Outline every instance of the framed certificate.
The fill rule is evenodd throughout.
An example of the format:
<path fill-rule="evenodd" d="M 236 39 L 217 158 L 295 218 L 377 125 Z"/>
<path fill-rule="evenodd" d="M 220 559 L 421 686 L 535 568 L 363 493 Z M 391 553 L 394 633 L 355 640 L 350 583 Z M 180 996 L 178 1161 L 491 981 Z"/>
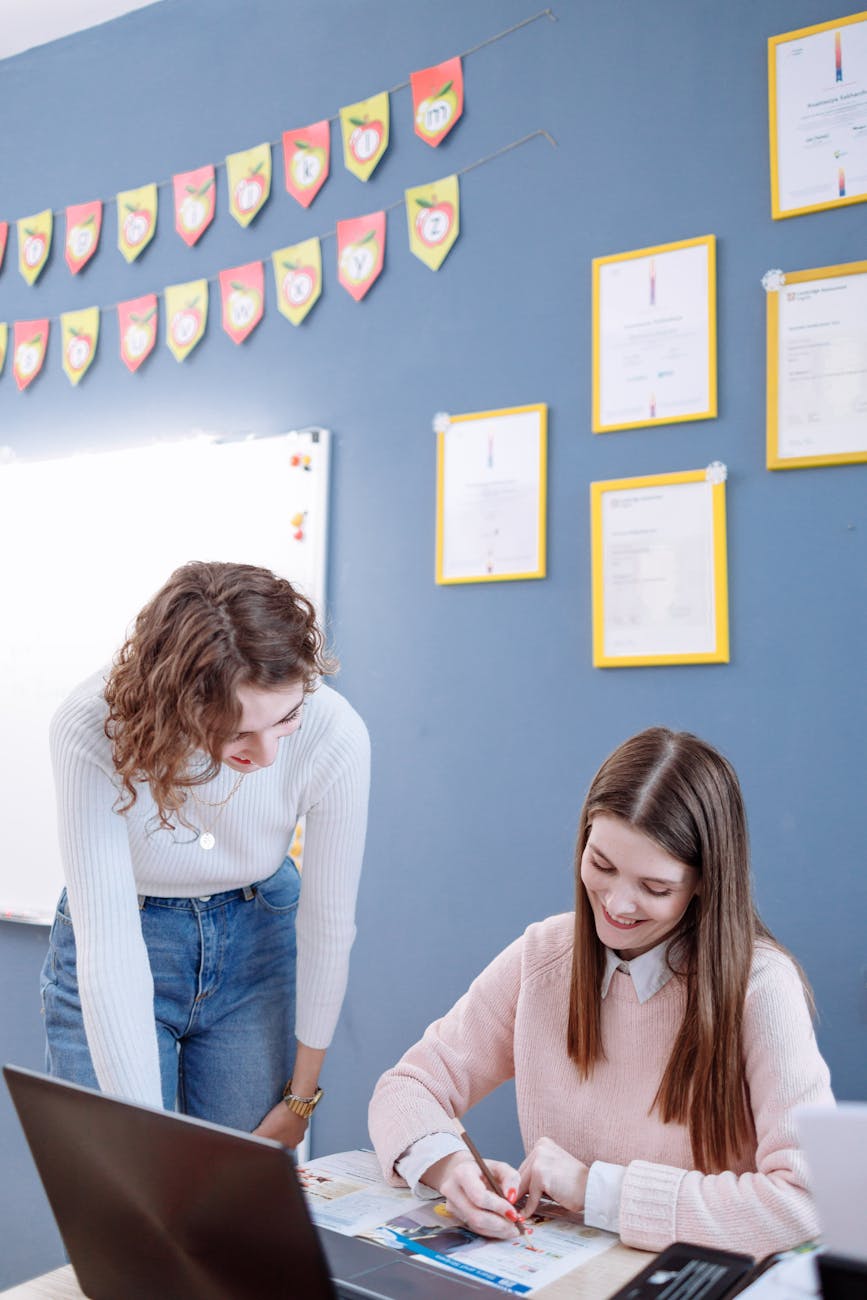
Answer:
<path fill-rule="evenodd" d="M 444 423 L 438 429 L 437 523 L 436 532 L 436 583 L 441 584 L 502 581 L 546 576 L 546 465 L 547 407 L 543 404 L 440 418 Z"/>
<path fill-rule="evenodd" d="M 592 429 L 597 433 L 715 417 L 717 409 L 715 239 L 712 235 L 593 260 L 593 398 Z"/>
<path fill-rule="evenodd" d="M 769 38 L 768 47 L 769 109 L 772 213 L 774 220 L 867 200 L 867 11 Z"/>
<path fill-rule="evenodd" d="M 602 667 L 729 662 L 725 502 L 725 467 L 717 462 L 702 470 L 591 483 L 591 531 L 593 624 L 593 664 Z"/>
<path fill-rule="evenodd" d="M 767 294 L 767 465 L 771 470 L 867 461 L 867 261 L 786 274 L 780 287 Z"/>

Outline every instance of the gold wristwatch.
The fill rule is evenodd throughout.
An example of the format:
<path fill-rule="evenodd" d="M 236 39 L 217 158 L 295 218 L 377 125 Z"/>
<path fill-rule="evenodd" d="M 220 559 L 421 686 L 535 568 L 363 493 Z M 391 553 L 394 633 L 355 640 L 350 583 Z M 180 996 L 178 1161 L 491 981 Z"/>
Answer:
<path fill-rule="evenodd" d="M 323 1096 L 323 1089 L 319 1086 L 313 1096 L 309 1097 L 297 1096 L 292 1091 L 292 1080 L 290 1079 L 283 1091 L 283 1100 L 286 1106 L 294 1113 L 304 1118 L 309 1118 Z"/>

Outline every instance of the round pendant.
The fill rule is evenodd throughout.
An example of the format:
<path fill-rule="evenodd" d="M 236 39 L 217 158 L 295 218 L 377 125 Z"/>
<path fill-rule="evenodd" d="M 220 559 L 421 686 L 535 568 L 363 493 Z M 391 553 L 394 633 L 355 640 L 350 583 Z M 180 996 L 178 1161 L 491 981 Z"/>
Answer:
<path fill-rule="evenodd" d="M 199 836 L 198 843 L 201 849 L 207 851 L 213 849 L 216 843 L 214 835 L 210 832 L 206 831 Z"/>

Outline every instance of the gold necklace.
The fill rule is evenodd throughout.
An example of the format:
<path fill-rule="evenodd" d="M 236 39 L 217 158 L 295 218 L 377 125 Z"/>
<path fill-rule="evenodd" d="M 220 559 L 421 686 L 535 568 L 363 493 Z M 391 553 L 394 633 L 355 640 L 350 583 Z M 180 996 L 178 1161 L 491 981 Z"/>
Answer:
<path fill-rule="evenodd" d="M 202 807 L 217 808 L 217 813 L 210 825 L 201 829 L 197 841 L 199 846 L 202 850 L 209 851 L 214 848 L 216 841 L 213 830 L 226 807 L 239 789 L 247 773 L 242 772 L 237 777 L 235 784 L 229 793 L 223 800 L 216 802 L 205 801 L 199 798 L 194 788 L 190 787 L 190 793 L 194 801 Z"/>

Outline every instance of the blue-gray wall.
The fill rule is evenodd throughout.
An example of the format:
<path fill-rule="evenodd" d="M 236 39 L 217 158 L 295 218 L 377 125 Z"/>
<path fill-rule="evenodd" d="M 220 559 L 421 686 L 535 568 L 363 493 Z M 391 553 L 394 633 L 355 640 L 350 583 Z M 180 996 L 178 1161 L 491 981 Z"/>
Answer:
<path fill-rule="evenodd" d="M 27 288 L 16 271 L 14 235 L 0 280 L 0 317 L 9 321 L 122 299 L 247 261 L 399 199 L 405 186 L 442 177 L 543 126 L 560 146 L 538 139 L 464 178 L 461 240 L 436 276 L 408 253 L 403 212 L 390 214 L 385 274 L 360 306 L 336 284 L 333 240 L 325 243 L 326 295 L 297 331 L 273 310 L 242 349 L 229 343 L 214 311 L 206 339 L 183 367 L 160 345 L 137 377 L 119 363 L 115 320 L 104 317 L 100 355 L 78 391 L 68 387 L 53 340 L 45 374 L 20 396 L 8 370 L 0 381 L 0 440 L 23 456 L 113 444 L 200 427 L 270 432 L 317 423 L 334 430 L 330 599 L 334 640 L 344 666 L 337 683 L 369 722 L 375 761 L 369 838 L 350 991 L 329 1061 L 315 1133 L 319 1152 L 363 1144 L 366 1101 L 378 1074 L 527 922 L 571 905 L 571 850 L 582 794 L 599 761 L 624 737 L 653 722 L 692 729 L 724 749 L 741 773 L 749 806 L 759 901 L 769 925 L 801 958 L 818 993 L 820 1039 L 840 1096 L 865 1096 L 865 876 L 861 837 L 864 769 L 864 467 L 768 473 L 764 467 L 764 270 L 828 265 L 867 257 L 867 205 L 773 223 L 769 216 L 766 37 L 857 8 L 822 0 L 560 0 L 556 24 L 543 19 L 466 60 L 466 117 L 435 154 L 412 134 L 409 91 L 394 96 L 391 151 L 364 188 L 340 164 L 308 214 L 285 194 L 276 151 L 274 198 L 246 232 L 228 218 L 221 181 L 216 223 L 192 251 L 177 238 L 165 203 L 155 244 L 130 268 L 115 250 L 114 207 L 107 208 L 102 250 L 79 278 L 69 277 L 59 247 L 36 288 Z M 224 157 L 404 80 L 411 71 L 463 51 L 535 11 L 529 0 L 290 0 L 165 0 L 152 8 L 0 64 L 6 125 L 0 135 L 3 218 L 110 194 Z M 603 671 L 590 667 L 589 481 L 698 467 L 714 458 L 728 463 L 731 665 Z M 592 257 L 713 232 L 719 241 L 719 419 L 594 437 L 590 433 L 590 270 Z M 549 577 L 544 581 L 441 589 L 433 584 L 435 411 L 461 412 L 540 401 L 550 404 Z M 61 1250 L 8 1102 L 0 1096 L 0 1284 L 59 1263 Z M 36 985 L 45 931 L 0 926 L 1 1057 L 31 1066 L 42 1061 Z M 473 1127 L 488 1150 L 517 1151 L 508 1096 L 481 1107 Z M 262 509 L 282 508 L 263 483 Z"/>

